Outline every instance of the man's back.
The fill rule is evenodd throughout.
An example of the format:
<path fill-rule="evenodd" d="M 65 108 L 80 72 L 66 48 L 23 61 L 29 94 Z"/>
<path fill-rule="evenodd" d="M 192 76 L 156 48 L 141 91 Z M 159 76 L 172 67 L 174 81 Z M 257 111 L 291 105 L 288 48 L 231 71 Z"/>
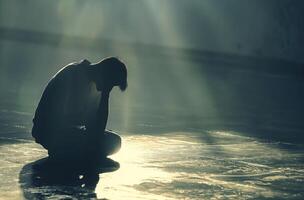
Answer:
<path fill-rule="evenodd" d="M 46 147 L 48 139 L 59 130 L 68 127 L 86 125 L 95 117 L 100 96 L 97 91 L 94 84 L 88 79 L 87 68 L 90 63 L 85 60 L 85 61 L 68 65 L 59 71 L 49 82 L 44 91 L 35 113 L 35 116 L 33 120 L 34 125 L 32 130 L 32 134 L 36 141 Z"/>

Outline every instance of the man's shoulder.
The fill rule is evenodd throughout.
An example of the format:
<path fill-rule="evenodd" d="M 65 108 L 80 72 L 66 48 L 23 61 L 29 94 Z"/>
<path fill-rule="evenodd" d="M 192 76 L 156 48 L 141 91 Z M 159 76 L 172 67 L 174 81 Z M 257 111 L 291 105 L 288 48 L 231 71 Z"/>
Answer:
<path fill-rule="evenodd" d="M 53 75 L 52 79 L 56 78 L 61 77 L 74 71 L 74 69 L 80 64 L 78 63 L 74 62 L 76 63 L 71 63 L 63 67 L 59 70 Z"/>
<path fill-rule="evenodd" d="M 90 65 L 90 62 L 88 60 L 84 59 L 78 62 L 74 62 L 70 63 L 67 65 L 61 68 L 53 77 L 53 78 L 59 75 L 60 77 L 60 75 L 69 74 L 75 72 L 77 72 L 83 70 L 86 66 Z"/>

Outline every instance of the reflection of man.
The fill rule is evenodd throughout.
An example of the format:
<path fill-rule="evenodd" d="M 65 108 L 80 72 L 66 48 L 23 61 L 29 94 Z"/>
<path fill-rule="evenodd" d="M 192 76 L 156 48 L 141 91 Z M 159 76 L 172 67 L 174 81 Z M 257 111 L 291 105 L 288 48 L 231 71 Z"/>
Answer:
<path fill-rule="evenodd" d="M 72 63 L 61 69 L 49 82 L 44 91 L 35 113 L 33 124 L 32 134 L 36 141 L 47 149 L 51 158 L 62 159 L 76 159 L 88 157 L 96 158 L 101 156 L 105 157 L 118 151 L 121 145 L 121 141 L 120 137 L 112 132 L 105 130 L 108 116 L 108 110 L 109 94 L 114 86 L 119 86 L 123 92 L 127 86 L 127 70 L 125 65 L 118 59 L 114 57 L 110 57 L 103 60 L 98 63 L 92 64 L 86 59 L 79 63 Z"/>

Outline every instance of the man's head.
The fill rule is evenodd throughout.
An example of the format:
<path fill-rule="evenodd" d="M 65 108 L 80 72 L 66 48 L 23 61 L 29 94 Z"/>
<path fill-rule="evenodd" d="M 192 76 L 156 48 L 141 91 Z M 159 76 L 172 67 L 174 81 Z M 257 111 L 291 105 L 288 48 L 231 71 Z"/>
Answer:
<path fill-rule="evenodd" d="M 125 91 L 127 87 L 127 69 L 125 65 L 122 61 L 115 57 L 108 57 L 95 64 L 91 64 L 94 66 L 95 70 L 94 69 L 93 79 L 96 84 L 97 90 L 110 89 L 115 86 L 119 86 L 119 88 L 123 91 Z"/>

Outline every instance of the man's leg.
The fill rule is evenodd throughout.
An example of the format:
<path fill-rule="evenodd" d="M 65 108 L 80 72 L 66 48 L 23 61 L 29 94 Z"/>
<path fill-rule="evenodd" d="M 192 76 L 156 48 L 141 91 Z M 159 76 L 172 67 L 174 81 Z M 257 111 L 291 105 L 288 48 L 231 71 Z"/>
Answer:
<path fill-rule="evenodd" d="M 85 132 L 84 130 L 77 128 L 72 127 L 70 128 L 66 128 L 53 134 L 52 136 L 53 136 L 50 140 L 48 148 L 48 153 L 50 157 L 51 158 L 55 160 L 70 161 L 76 160 L 80 160 L 84 158 L 85 150 L 86 139 Z"/>
<path fill-rule="evenodd" d="M 59 160 L 80 160 L 90 158 L 94 159 L 99 158 L 106 157 L 115 153 L 118 152 L 121 147 L 121 137 L 114 132 L 109 130 L 105 130 L 104 135 L 100 138 L 96 138 L 88 137 L 88 132 L 82 129 L 74 128 L 66 128 L 54 134 L 47 149 L 50 157 Z"/>
<path fill-rule="evenodd" d="M 106 157 L 115 153 L 120 149 L 121 145 L 121 138 L 115 133 L 112 131 L 106 130 L 105 129 L 104 134 L 99 134 L 101 135 L 87 133 L 87 142 L 86 147 L 87 151 L 86 156 L 89 159 L 93 159 L 93 160 L 101 158 L 106 158 Z"/>

